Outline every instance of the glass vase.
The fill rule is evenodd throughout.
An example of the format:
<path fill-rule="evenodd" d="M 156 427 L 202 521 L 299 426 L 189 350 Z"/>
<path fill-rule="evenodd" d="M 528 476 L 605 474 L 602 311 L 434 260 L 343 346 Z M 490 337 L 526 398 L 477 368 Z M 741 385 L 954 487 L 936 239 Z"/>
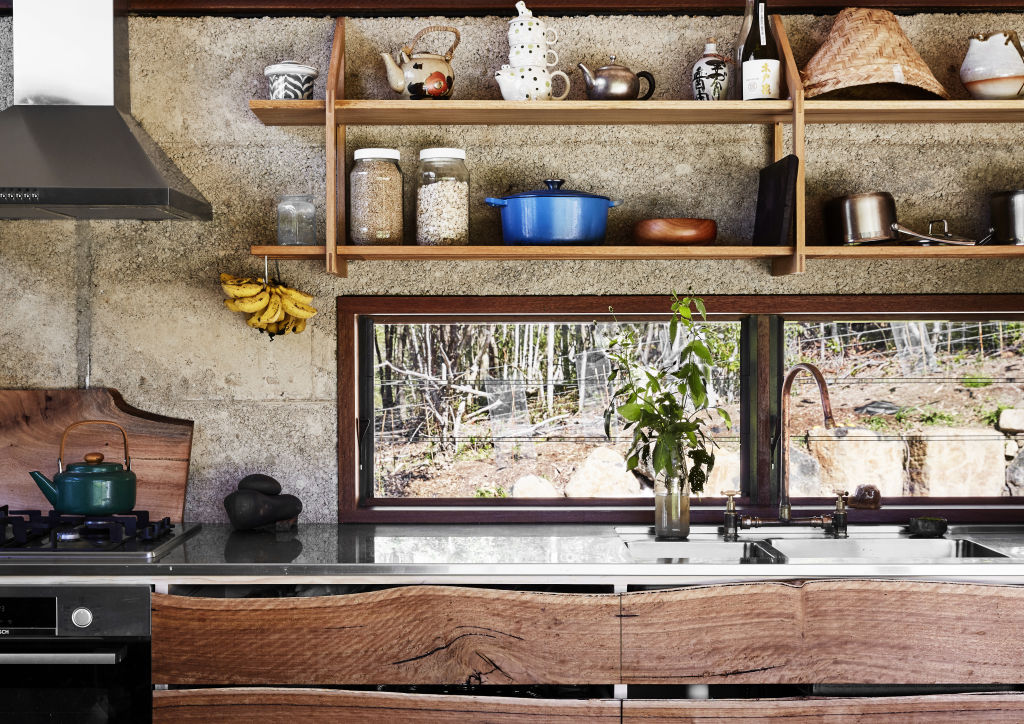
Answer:
<path fill-rule="evenodd" d="M 677 477 L 659 480 L 655 486 L 655 533 L 657 538 L 662 539 L 685 540 L 688 536 L 690 528 L 690 490 L 688 481 Z"/>

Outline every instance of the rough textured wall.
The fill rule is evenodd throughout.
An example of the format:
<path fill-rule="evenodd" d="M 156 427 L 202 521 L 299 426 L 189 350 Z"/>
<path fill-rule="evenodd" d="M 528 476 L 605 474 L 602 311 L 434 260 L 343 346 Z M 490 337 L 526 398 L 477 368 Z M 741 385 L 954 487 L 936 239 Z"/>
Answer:
<path fill-rule="evenodd" d="M 197 421 L 187 513 L 193 519 L 222 520 L 221 500 L 241 474 L 259 469 L 277 476 L 306 503 L 306 520 L 333 521 L 336 504 L 335 344 L 333 298 L 340 294 L 452 294 L 665 293 L 675 290 L 714 293 L 1020 292 L 1023 261 L 810 261 L 805 275 L 773 278 L 764 262 L 355 262 L 347 279 L 328 278 L 318 262 L 283 262 L 283 280 L 317 295 L 318 315 L 309 334 L 267 341 L 222 307 L 216 272 L 256 272 L 262 265 L 246 253 L 252 242 L 272 243 L 276 194 L 311 189 L 323 211 L 324 159 L 322 128 L 264 128 L 247 109 L 247 100 L 266 96 L 262 67 L 287 56 L 319 66 L 316 94 L 322 98 L 333 20 L 329 19 L 133 18 L 130 23 L 133 113 L 214 205 L 214 222 L 0 222 L 0 294 L 8 311 L 0 320 L 0 386 L 78 386 L 85 382 L 118 388 L 132 405 Z M 478 241 L 498 240 L 497 213 L 479 202 L 485 196 L 534 187 L 544 177 L 564 176 L 572 186 L 625 199 L 611 214 L 610 234 L 621 239 L 634 220 L 652 215 L 705 215 L 719 219 L 722 237 L 735 242 L 750 235 L 758 169 L 768 157 L 767 130 L 747 126 L 571 127 L 350 128 L 347 147 L 389 145 L 401 148 L 410 192 L 418 148 L 434 145 L 464 146 L 472 174 L 473 234 Z M 902 221 L 912 227 L 948 215 L 955 231 L 976 235 L 986 226 L 985 200 L 989 191 L 1024 186 L 1019 157 L 1024 125 L 922 126 L 823 126 L 808 128 L 809 233 L 812 243 L 820 238 L 817 221 L 822 200 L 847 192 L 881 189 L 895 193 Z M 736 18 L 558 17 L 560 66 L 569 71 L 579 59 L 596 66 L 610 52 L 630 67 L 654 72 L 660 98 L 688 97 L 686 74 L 708 35 L 731 39 L 739 22 Z M 346 84 L 349 97 L 390 98 L 377 52 L 396 49 L 428 23 L 451 23 L 464 32 L 454 61 L 459 98 L 497 98 L 491 75 L 506 54 L 505 19 L 497 18 L 359 19 L 349 22 Z M 1021 15 L 915 15 L 900 19 L 909 36 L 949 91 L 963 98 L 956 71 L 971 33 L 1018 26 Z M 797 15 L 786 20 L 800 62 L 807 60 L 827 32 L 831 19 Z M 0 17 L 0 108 L 11 102 L 11 20 Z M 583 97 L 580 73 L 573 69 L 573 98 Z M 447 37 L 426 40 L 442 50 Z"/>

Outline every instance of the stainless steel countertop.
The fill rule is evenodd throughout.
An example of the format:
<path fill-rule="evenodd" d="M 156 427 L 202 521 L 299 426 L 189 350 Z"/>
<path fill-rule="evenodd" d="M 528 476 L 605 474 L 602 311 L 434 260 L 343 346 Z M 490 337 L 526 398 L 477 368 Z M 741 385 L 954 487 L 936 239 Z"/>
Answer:
<path fill-rule="evenodd" d="M 859 577 L 968 581 L 991 583 L 1024 583 L 1024 526 L 987 525 L 951 526 L 948 536 L 971 538 L 1010 557 L 929 563 L 912 562 L 846 563 L 825 559 L 804 563 L 761 564 L 721 563 L 665 563 L 634 561 L 628 553 L 620 533 L 627 528 L 637 535 L 644 529 L 639 526 L 502 524 L 458 525 L 349 525 L 305 524 L 290 533 L 233 532 L 228 525 L 204 524 L 202 530 L 159 561 L 134 563 L 17 561 L 0 562 L 0 584 L 47 582 L 149 582 L 161 587 L 171 584 L 294 583 L 317 584 L 469 583 L 527 585 L 677 585 L 762 580 Z M 748 539 L 771 538 L 779 529 L 743 531 Z M 714 537 L 716 526 L 694 526 L 693 535 Z M 869 527 L 851 526 L 851 535 Z"/>

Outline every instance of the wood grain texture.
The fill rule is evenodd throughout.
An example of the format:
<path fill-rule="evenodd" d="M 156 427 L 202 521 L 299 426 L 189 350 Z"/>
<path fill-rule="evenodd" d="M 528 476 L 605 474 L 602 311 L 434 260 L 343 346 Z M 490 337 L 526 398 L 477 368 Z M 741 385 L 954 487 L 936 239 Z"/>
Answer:
<path fill-rule="evenodd" d="M 806 123 L 993 123 L 1024 123 L 1024 100 L 970 100 L 856 101 L 809 100 L 804 106 Z"/>
<path fill-rule="evenodd" d="M 325 124 L 326 103 L 322 100 L 261 100 L 249 100 L 250 109 L 265 126 L 317 126 Z"/>
<path fill-rule="evenodd" d="M 153 724 L 198 722 L 202 724 L 236 724 L 241 721 L 257 724 L 315 724 L 340 721 L 367 724 L 475 724 L 482 722 L 577 724 L 620 721 L 620 702 L 612 700 L 542 700 L 521 698 L 391 693 L 316 689 L 237 688 L 233 689 L 170 690 L 154 692 Z"/>
<path fill-rule="evenodd" d="M 777 15 L 772 15 L 771 20 L 785 68 L 785 78 L 792 107 L 792 153 L 799 159 L 794 195 L 793 224 L 793 253 L 789 256 L 773 260 L 772 265 L 772 276 L 778 276 L 805 272 L 804 248 L 806 243 L 806 223 L 805 214 L 806 192 L 805 170 L 806 162 L 805 135 L 804 131 L 805 113 L 803 84 L 791 48 L 782 18 Z M 773 145 L 777 154 L 781 141 L 773 138 Z M 779 126 L 775 126 L 777 136 Z"/>
<path fill-rule="evenodd" d="M 0 486 L 3 490 L 0 503 L 10 505 L 11 509 L 50 509 L 50 505 L 29 476 L 28 471 L 39 470 L 52 479 L 56 471 L 56 462 L 61 435 L 69 424 L 85 419 L 112 420 L 126 429 L 131 450 L 132 468 L 137 474 L 137 509 L 146 509 L 156 518 L 168 516 L 175 522 L 182 521 L 194 423 L 141 411 L 126 404 L 115 389 L 94 388 L 87 390 L 0 390 Z M 99 451 L 110 461 L 123 461 L 121 435 L 109 426 L 84 426 L 70 432 L 64 463 L 82 460 L 86 453 Z"/>
<path fill-rule="evenodd" d="M 152 634 L 153 682 L 163 684 L 564 684 L 610 684 L 619 680 L 619 598 L 614 595 L 553 594 L 419 585 L 341 596 L 282 599 L 212 599 L 153 594 Z"/>
<path fill-rule="evenodd" d="M 622 722 L 649 722 L 653 724 L 687 723 L 756 722 L 760 724 L 774 724 L 790 722 L 855 722 L 861 724 L 983 724 L 1000 722 L 1015 723 L 1024 720 L 1024 695 L 1011 694 L 968 694 L 892 697 L 727 700 L 628 700 L 623 702 Z"/>
<path fill-rule="evenodd" d="M 994 585 L 865 580 L 827 580 L 802 583 L 763 583 L 623 594 L 622 665 L 623 683 L 834 683 L 979 684 L 1019 682 L 1024 658 L 1019 643 L 1024 633 L 1024 588 Z"/>
<path fill-rule="evenodd" d="M 338 17 L 336 21 L 329 64 L 325 103 L 326 165 L 326 198 L 325 265 L 328 273 L 343 277 L 347 276 L 347 262 L 336 255 L 338 240 L 347 238 L 345 207 L 346 169 L 345 126 L 336 124 L 336 101 L 344 98 L 345 24 L 345 17 Z"/>

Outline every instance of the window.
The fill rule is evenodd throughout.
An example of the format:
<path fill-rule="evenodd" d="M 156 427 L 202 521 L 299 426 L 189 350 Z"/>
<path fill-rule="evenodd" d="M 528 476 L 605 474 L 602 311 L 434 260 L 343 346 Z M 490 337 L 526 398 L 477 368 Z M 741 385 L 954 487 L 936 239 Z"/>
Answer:
<path fill-rule="evenodd" d="M 664 329 L 670 297 L 339 297 L 338 306 L 340 520 L 381 522 L 572 521 L 649 522 L 651 514 L 650 480 L 625 472 L 621 454 L 629 444 L 622 434 L 604 435 L 602 415 L 609 397 L 607 343 L 626 324 L 639 331 L 645 355 L 671 355 Z M 919 296 L 706 296 L 708 332 L 717 350 L 711 385 L 734 422 L 715 430 L 719 447 L 715 470 L 704 498 L 693 502 L 693 521 L 720 521 L 723 488 L 740 487 L 743 509 L 767 518 L 775 515 L 779 483 L 781 386 L 784 372 L 798 360 L 817 364 L 828 381 L 838 430 L 824 430 L 816 390 L 805 374 L 794 384 L 789 437 L 794 505 L 828 505 L 832 489 L 875 483 L 884 495 L 882 511 L 856 511 L 855 520 L 906 520 L 908 505 L 921 514 L 940 502 L 947 517 L 974 520 L 1019 518 L 1024 490 L 1024 455 L 1015 454 L 1024 436 L 997 423 L 1003 409 L 1024 408 L 1024 295 Z M 1012 463 L 1023 469 L 1007 477 Z"/>

